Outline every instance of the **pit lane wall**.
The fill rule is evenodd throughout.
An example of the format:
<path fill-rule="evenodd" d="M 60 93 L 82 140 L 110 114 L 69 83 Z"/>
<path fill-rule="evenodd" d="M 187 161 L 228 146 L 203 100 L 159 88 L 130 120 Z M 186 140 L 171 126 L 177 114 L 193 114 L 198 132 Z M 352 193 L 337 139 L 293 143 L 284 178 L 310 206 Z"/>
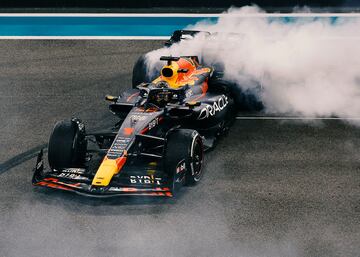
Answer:
<path fill-rule="evenodd" d="M 165 13 L 159 14 L 147 13 L 90 14 L 82 13 L 32 13 L 28 14 L 16 13 L 0 13 L 0 39 L 132 39 L 167 39 L 174 30 L 182 29 L 201 21 L 205 20 L 210 23 L 215 23 L 224 14 L 209 14 Z M 360 13 L 257 13 L 255 14 L 239 14 L 241 18 L 247 19 L 255 17 L 266 17 L 269 21 L 278 20 L 285 23 L 291 23 L 298 19 L 329 19 L 334 25 L 339 17 L 344 17 L 348 19 L 356 18 L 360 18 Z"/>

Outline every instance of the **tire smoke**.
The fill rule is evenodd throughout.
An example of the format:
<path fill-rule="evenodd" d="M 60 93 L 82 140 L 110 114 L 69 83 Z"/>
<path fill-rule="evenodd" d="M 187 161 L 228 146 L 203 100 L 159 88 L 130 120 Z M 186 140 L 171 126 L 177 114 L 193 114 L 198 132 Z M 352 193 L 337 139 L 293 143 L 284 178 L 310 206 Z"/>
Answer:
<path fill-rule="evenodd" d="M 192 39 L 184 40 L 168 48 L 164 48 L 150 52 L 147 56 L 148 67 L 153 70 L 160 65 L 158 60 L 161 55 L 197 55 L 207 64 L 223 67 L 225 78 L 238 83 L 244 90 L 253 90 L 262 101 L 267 113 L 278 114 L 300 115 L 313 117 L 334 116 L 344 118 L 360 116 L 360 18 L 329 18 L 324 17 L 280 18 L 264 17 L 260 15 L 251 16 L 251 14 L 265 14 L 262 10 L 256 7 L 244 7 L 242 8 L 231 8 L 215 23 L 210 20 L 205 20 L 186 29 L 190 29 L 212 32 L 210 36 L 203 33 L 198 34 Z M 252 79 L 259 83 L 243 83 Z M 260 83 L 262 90 L 257 90 Z"/>

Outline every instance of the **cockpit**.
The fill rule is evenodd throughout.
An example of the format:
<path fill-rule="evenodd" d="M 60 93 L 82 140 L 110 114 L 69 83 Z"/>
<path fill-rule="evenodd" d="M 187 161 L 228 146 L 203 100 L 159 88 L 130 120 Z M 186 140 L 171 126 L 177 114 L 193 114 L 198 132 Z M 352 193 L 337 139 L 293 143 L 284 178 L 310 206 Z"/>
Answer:
<path fill-rule="evenodd" d="M 187 86 L 177 89 L 172 88 L 166 83 L 168 82 L 160 81 L 162 82 L 148 84 L 146 87 L 140 87 L 140 96 L 147 100 L 143 103 L 146 104 L 154 105 L 161 108 L 170 103 L 175 104 L 182 102 L 185 98 Z"/>
<path fill-rule="evenodd" d="M 157 107 L 163 107 L 167 104 L 174 104 L 181 103 L 185 98 L 195 94 L 201 94 L 207 91 L 207 81 L 213 69 L 209 67 L 203 67 L 199 65 L 197 56 L 179 57 L 163 56 L 159 59 L 168 63 L 161 68 L 160 76 L 150 83 L 139 87 L 140 89 L 140 96 L 144 98 L 143 104 L 154 105 Z"/>

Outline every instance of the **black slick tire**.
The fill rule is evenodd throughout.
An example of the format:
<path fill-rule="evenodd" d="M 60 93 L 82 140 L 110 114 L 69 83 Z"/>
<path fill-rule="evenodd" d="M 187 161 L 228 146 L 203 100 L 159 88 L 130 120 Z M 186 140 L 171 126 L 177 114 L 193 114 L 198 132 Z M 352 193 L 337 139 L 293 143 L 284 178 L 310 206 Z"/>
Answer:
<path fill-rule="evenodd" d="M 147 69 L 145 61 L 145 55 L 142 55 L 137 61 L 134 66 L 133 68 L 132 79 L 132 88 L 136 88 L 139 84 L 146 82 L 145 83 L 149 82 L 149 80 L 147 74 Z"/>
<path fill-rule="evenodd" d="M 50 167 L 53 169 L 59 170 L 63 168 L 78 167 L 83 165 L 85 160 L 86 150 L 86 142 L 84 137 L 84 133 L 80 131 L 75 121 L 59 121 L 55 126 L 49 140 L 48 151 L 48 159 Z"/>
<path fill-rule="evenodd" d="M 179 188 L 182 184 L 187 185 L 193 185 L 200 181 L 203 173 L 203 167 L 204 149 L 202 139 L 197 131 L 189 129 L 179 129 L 168 133 L 165 151 L 165 160 L 164 158 L 165 171 L 172 180 L 173 182 L 173 193 L 176 193 Z"/>
<path fill-rule="evenodd" d="M 146 54 L 143 55 L 137 60 L 133 68 L 132 77 L 132 88 L 135 88 L 142 83 L 149 83 L 156 79 L 159 76 L 161 67 L 156 66 L 151 68 L 149 71 L 148 66 L 146 62 Z"/>

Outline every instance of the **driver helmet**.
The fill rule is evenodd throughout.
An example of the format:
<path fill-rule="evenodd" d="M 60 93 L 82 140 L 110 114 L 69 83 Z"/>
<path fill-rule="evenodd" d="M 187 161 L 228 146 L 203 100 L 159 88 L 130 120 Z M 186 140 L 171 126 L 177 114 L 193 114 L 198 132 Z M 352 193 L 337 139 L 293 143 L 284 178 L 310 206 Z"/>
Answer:
<path fill-rule="evenodd" d="M 169 87 L 169 83 L 168 83 L 165 81 L 160 81 L 158 82 L 157 82 L 155 86 L 158 88 L 168 88 Z"/>

